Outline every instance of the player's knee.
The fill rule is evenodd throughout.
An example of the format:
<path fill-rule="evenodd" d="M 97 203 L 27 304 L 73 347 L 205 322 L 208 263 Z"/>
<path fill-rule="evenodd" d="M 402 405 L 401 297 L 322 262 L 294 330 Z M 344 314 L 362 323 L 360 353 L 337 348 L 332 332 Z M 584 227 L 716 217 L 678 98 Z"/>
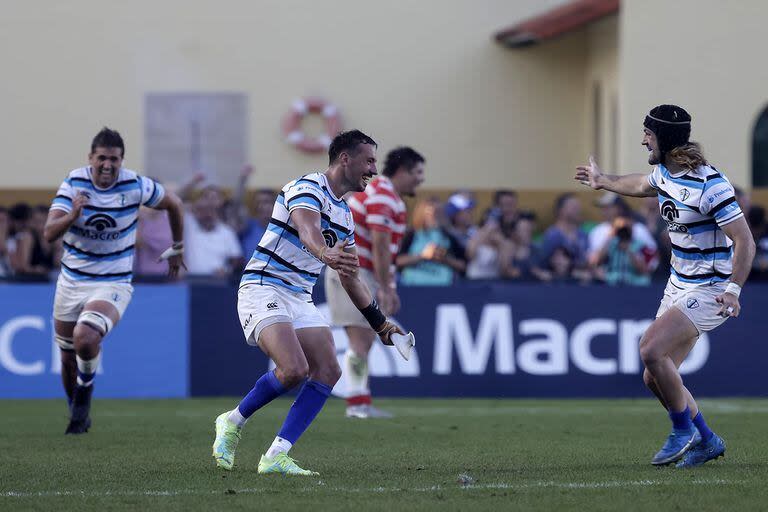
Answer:
<path fill-rule="evenodd" d="M 640 357 L 645 365 L 652 364 L 662 359 L 664 355 L 663 351 L 659 350 L 656 344 L 652 338 L 643 338 L 640 345 Z"/>
<path fill-rule="evenodd" d="M 83 352 L 90 352 L 96 349 L 100 343 L 103 337 L 102 331 L 85 322 L 81 322 L 78 318 L 78 322 L 75 327 L 73 335 L 74 347 L 75 351 L 79 354 Z"/>
<path fill-rule="evenodd" d="M 336 360 L 331 364 L 325 365 L 321 368 L 313 370 L 310 377 L 314 380 L 316 380 L 330 386 L 334 386 L 341 377 L 342 371 Z"/>
<path fill-rule="evenodd" d="M 81 336 L 85 335 L 83 331 L 92 331 L 98 335 L 99 340 L 108 334 L 113 327 L 113 321 L 106 314 L 96 311 L 87 310 L 82 312 L 78 317 L 75 329 L 75 337 L 77 337 L 79 331 Z M 88 329 L 83 329 L 84 325 Z"/>
<path fill-rule="evenodd" d="M 284 379 L 280 379 L 283 384 L 286 388 L 291 388 L 306 380 L 309 374 L 309 368 L 306 361 L 297 361 L 280 369 L 280 373 Z"/>
<path fill-rule="evenodd" d="M 643 380 L 646 386 L 651 389 L 655 388 L 656 386 L 655 380 L 651 374 L 648 369 L 644 369 L 643 374 Z"/>

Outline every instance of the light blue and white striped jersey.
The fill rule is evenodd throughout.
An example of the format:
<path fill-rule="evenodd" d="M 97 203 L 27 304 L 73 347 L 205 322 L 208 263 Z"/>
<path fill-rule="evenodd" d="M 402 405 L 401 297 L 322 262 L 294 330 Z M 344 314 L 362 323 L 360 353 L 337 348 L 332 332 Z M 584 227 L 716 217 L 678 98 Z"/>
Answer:
<path fill-rule="evenodd" d="M 140 176 L 132 170 L 121 168 L 115 183 L 107 189 L 100 189 L 92 182 L 90 167 L 84 167 L 71 171 L 60 187 L 50 209 L 71 212 L 73 198 L 83 193 L 89 198 L 80 216 L 64 235 L 63 240 L 64 251 L 61 263 L 62 274 L 71 280 L 93 282 L 107 281 L 112 282 L 131 282 L 138 213 L 140 205 L 156 207 L 165 195 L 163 187 L 151 179 Z"/>
<path fill-rule="evenodd" d="M 734 190 L 727 178 L 711 166 L 702 166 L 695 170 L 673 175 L 662 165 L 657 165 L 648 177 L 649 184 L 657 190 L 661 216 L 667 223 L 672 246 L 671 267 L 672 282 L 682 288 L 728 280 L 732 272 L 733 243 L 720 228 L 744 216 L 736 200 Z"/>
<path fill-rule="evenodd" d="M 325 175 L 319 172 L 306 175 L 290 182 L 283 187 L 275 202 L 270 222 L 265 232 L 244 271 L 240 285 L 255 283 L 279 287 L 298 293 L 310 294 L 324 264 L 307 250 L 299 239 L 299 234 L 290 214 L 298 208 L 305 208 L 320 213 L 322 234 L 329 248 L 339 241 L 350 247 L 354 247 L 354 224 L 350 209 L 344 200 L 336 197 L 331 190 Z"/>

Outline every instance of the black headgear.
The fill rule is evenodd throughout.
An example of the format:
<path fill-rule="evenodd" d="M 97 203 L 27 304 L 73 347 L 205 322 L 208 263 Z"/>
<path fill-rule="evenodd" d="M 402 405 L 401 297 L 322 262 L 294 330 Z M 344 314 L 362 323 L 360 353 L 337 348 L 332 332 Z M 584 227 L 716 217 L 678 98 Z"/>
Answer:
<path fill-rule="evenodd" d="M 645 117 L 644 126 L 653 132 L 656 136 L 658 144 L 662 157 L 670 150 L 688 143 L 691 129 L 691 116 L 681 107 L 674 105 L 659 105 L 651 110 L 649 114 Z"/>

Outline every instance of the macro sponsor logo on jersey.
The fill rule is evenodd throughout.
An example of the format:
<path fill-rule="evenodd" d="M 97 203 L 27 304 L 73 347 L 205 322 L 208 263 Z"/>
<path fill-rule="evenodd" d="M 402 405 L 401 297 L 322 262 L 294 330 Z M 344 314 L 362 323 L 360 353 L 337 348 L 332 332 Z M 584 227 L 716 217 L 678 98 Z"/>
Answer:
<path fill-rule="evenodd" d="M 84 224 L 91 229 L 86 229 L 75 226 L 71 228 L 77 235 L 94 240 L 114 240 L 118 239 L 120 235 L 119 231 L 115 230 L 117 223 L 113 217 L 103 213 L 96 213 L 87 218 Z"/>
<path fill-rule="evenodd" d="M 660 209 L 662 218 L 666 221 L 670 232 L 687 232 L 688 230 L 687 226 L 681 224 L 675 221 L 679 216 L 679 211 L 673 200 L 666 200 L 661 205 Z"/>
<path fill-rule="evenodd" d="M 458 371 L 466 375 L 481 375 L 491 373 L 506 375 L 521 373 L 543 376 L 565 375 L 575 370 L 591 375 L 602 376 L 622 374 L 641 374 L 642 368 L 639 352 L 639 340 L 653 320 L 586 318 L 569 331 L 563 323 L 551 318 L 527 318 L 514 323 L 512 307 L 507 304 L 488 304 L 483 307 L 475 333 L 470 327 L 470 320 L 465 306 L 461 304 L 442 304 L 437 306 L 433 361 L 433 372 L 438 375 L 451 375 Z M 680 369 L 683 374 L 696 372 L 706 364 L 709 354 L 709 338 L 704 332 Z M 599 338 L 603 348 L 610 342 L 612 356 L 596 356 L 593 346 Z M 492 353 L 494 368 L 488 368 Z M 459 369 L 453 367 L 453 360 L 458 361 Z"/>
<path fill-rule="evenodd" d="M 335 246 L 338 241 L 338 237 L 336 233 L 333 229 L 326 229 L 322 231 L 323 237 L 327 246 L 331 247 Z"/>

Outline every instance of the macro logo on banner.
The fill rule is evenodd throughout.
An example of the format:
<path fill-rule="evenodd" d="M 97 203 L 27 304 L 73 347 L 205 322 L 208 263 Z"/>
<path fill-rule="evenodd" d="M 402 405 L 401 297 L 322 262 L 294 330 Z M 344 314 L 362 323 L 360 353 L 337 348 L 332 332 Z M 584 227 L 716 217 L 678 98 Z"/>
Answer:
<path fill-rule="evenodd" d="M 555 397 L 649 397 L 641 377 L 643 368 L 638 347 L 642 334 L 653 319 L 664 289 L 661 285 L 645 288 L 615 288 L 601 286 L 466 283 L 450 287 L 400 287 L 402 308 L 395 318 L 405 329 L 415 332 L 418 344 L 410 362 L 403 361 L 394 349 L 375 343 L 369 362 L 373 395 L 382 396 L 460 397 L 464 396 Z M 702 337 L 681 368 L 686 383 L 696 394 L 711 396 L 764 396 L 768 391 L 768 382 L 762 377 L 762 361 L 768 360 L 768 346 L 759 336 L 768 323 L 761 317 L 768 308 L 768 285 L 749 284 L 742 295 L 743 314 Z M 243 395 L 270 365 L 261 350 L 246 345 L 236 316 L 236 290 L 231 287 L 194 287 L 192 291 L 192 315 L 191 394 L 196 395 Z M 345 330 L 333 327 L 339 361 L 347 347 Z M 322 287 L 315 287 L 315 301 L 322 313 L 327 311 Z M 346 396 L 344 376 L 333 390 L 336 395 Z"/>
<path fill-rule="evenodd" d="M 101 363 L 96 376 L 96 392 L 100 398 L 180 397 L 188 396 L 188 293 L 185 285 L 137 285 L 124 317 L 103 342 Z M 0 288 L 0 303 L 4 304 L 0 312 L 0 398 L 58 398 L 64 396 L 61 380 L 61 366 L 59 349 L 54 340 L 52 310 L 55 287 L 51 284 L 2 284 Z"/>

